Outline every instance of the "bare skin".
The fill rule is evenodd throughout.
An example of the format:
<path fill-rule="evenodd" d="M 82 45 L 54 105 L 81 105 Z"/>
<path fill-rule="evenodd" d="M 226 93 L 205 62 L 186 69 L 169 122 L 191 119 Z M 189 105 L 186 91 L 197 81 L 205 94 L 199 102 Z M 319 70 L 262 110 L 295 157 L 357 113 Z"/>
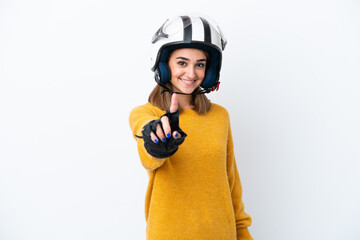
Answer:
<path fill-rule="evenodd" d="M 200 86 L 205 76 L 206 62 L 206 56 L 204 51 L 198 49 L 185 48 L 181 49 L 177 49 L 171 53 L 168 64 L 170 69 L 171 77 L 170 81 L 174 91 L 190 94 L 191 93 Z M 161 119 L 163 131 L 159 123 L 156 128 L 156 135 L 151 132 L 150 134 L 152 141 L 156 143 L 160 141 L 166 142 L 166 139 L 172 137 L 176 139 L 181 137 L 177 131 L 171 131 L 168 117 L 164 116 Z M 177 112 L 179 105 L 185 109 L 190 109 L 194 107 L 192 100 L 192 95 L 178 95 L 173 93 L 171 100 L 170 113 Z"/>

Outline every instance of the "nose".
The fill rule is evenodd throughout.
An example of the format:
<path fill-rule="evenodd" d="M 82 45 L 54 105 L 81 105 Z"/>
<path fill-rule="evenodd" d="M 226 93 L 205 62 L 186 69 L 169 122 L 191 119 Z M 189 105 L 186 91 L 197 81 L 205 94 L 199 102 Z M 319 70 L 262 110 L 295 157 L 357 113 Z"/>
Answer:
<path fill-rule="evenodd" d="M 193 80 L 196 79 L 197 76 L 195 67 L 191 66 L 190 65 L 187 69 L 186 74 L 187 78 L 189 78 L 189 80 Z"/>

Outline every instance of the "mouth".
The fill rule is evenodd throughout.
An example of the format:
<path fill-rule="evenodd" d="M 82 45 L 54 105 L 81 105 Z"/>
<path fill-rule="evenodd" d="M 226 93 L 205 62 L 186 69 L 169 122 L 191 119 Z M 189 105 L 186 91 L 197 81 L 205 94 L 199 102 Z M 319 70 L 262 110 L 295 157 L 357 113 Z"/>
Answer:
<path fill-rule="evenodd" d="M 179 79 L 184 85 L 189 86 L 193 86 L 197 80 L 188 80 L 180 78 Z"/>

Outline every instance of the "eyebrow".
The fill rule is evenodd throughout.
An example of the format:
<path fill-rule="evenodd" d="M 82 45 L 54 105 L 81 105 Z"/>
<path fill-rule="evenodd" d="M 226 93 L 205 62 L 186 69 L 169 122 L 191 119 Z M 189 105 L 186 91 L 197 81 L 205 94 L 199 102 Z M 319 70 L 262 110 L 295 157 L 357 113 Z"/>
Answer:
<path fill-rule="evenodd" d="M 183 57 L 179 56 L 181 57 L 177 57 L 176 59 L 180 59 L 190 61 L 190 59 Z M 197 62 L 206 61 L 206 59 L 198 59 Z"/>

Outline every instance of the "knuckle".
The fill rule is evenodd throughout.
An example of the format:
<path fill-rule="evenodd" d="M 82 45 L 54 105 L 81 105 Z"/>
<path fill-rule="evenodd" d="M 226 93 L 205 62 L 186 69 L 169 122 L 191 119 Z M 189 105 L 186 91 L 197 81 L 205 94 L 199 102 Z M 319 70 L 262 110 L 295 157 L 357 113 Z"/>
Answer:
<path fill-rule="evenodd" d="M 169 122 L 169 120 L 167 116 L 165 116 L 161 118 L 161 121 L 163 125 L 167 125 Z"/>
<path fill-rule="evenodd" d="M 164 131 L 169 131 L 170 129 L 170 125 L 169 120 L 167 116 L 164 116 L 161 120 L 163 127 Z"/>

